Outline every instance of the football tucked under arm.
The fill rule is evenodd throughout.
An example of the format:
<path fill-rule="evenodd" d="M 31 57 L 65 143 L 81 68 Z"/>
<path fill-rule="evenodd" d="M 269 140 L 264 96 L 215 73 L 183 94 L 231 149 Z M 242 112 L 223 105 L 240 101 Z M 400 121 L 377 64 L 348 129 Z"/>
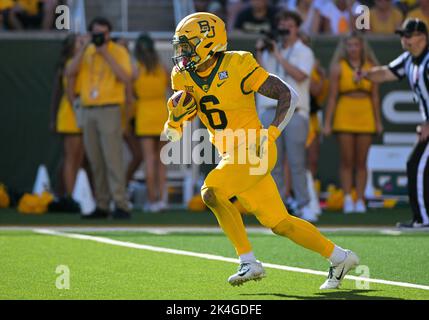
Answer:
<path fill-rule="evenodd" d="M 298 101 L 298 95 L 295 90 L 291 87 L 285 82 L 275 75 L 270 74 L 266 81 L 262 84 L 258 91 L 258 93 L 270 98 L 278 100 L 275 118 L 268 129 L 269 138 L 270 142 L 276 140 L 281 133 L 289 122 L 293 115 Z"/>
<path fill-rule="evenodd" d="M 164 126 L 164 131 L 167 137 L 171 141 L 176 141 L 180 139 L 182 135 L 182 129 L 184 121 L 190 121 L 196 116 L 197 112 L 197 106 L 196 102 L 194 98 L 190 93 L 181 90 L 174 93 L 169 99 L 167 103 L 167 106 L 169 114 L 168 119 Z"/>

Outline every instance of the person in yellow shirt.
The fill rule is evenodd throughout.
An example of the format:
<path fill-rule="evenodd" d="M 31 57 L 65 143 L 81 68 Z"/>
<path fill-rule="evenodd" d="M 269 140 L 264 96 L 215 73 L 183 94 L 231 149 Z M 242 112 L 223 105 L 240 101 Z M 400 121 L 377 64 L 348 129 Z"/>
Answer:
<path fill-rule="evenodd" d="M 392 34 L 401 26 L 403 19 L 403 15 L 401 11 L 393 5 L 392 0 L 375 0 L 375 5 L 370 11 L 370 30 L 372 33 L 383 34 Z"/>
<path fill-rule="evenodd" d="M 429 26 L 429 0 L 419 0 L 418 2 L 418 6 L 407 14 L 406 18 L 417 18 L 423 21 L 426 25 L 427 26 Z"/>
<path fill-rule="evenodd" d="M 53 28 L 55 13 L 55 9 L 58 4 L 58 0 L 16 0 L 10 12 L 8 19 L 9 28 L 17 30 L 28 29 L 39 29 L 48 30 Z"/>
<path fill-rule="evenodd" d="M 239 209 L 233 204 L 236 200 L 248 212 L 253 213 L 261 224 L 271 229 L 275 234 L 287 237 L 299 245 L 318 253 L 332 262 L 328 278 L 320 289 L 331 289 L 338 288 L 345 274 L 359 263 L 359 258 L 351 251 L 340 248 L 325 237 L 309 222 L 289 215 L 286 209 L 271 173 L 277 160 L 276 140 L 290 120 L 294 113 L 298 98 L 296 92 L 278 77 L 269 73 L 259 65 L 251 53 L 244 51 L 227 51 L 227 35 L 224 23 L 218 16 L 205 12 L 188 15 L 177 25 L 173 39 L 173 46 L 175 67 L 171 70 L 172 88 L 176 92 L 167 102 L 169 113 L 165 128 L 166 135 L 170 141 L 178 141 L 181 137 L 184 123 L 197 115 L 208 131 L 212 142 L 222 158 L 217 167 L 208 174 L 201 189 L 202 199 L 215 215 L 220 226 L 233 245 L 239 258 L 240 264 L 238 272 L 229 277 L 228 282 L 235 287 L 251 280 L 259 280 L 266 275 L 261 263 L 257 261 L 248 238 Z M 257 114 L 254 93 L 256 92 L 278 101 L 275 117 L 268 129 L 264 129 Z M 193 96 L 195 100 L 186 102 L 186 95 L 183 91 Z"/>
<path fill-rule="evenodd" d="M 67 79 L 64 73 L 66 67 L 70 62 L 74 55 L 79 49 L 82 44 L 81 39 L 73 35 L 69 35 L 64 41 L 59 63 L 53 91 L 51 107 L 52 108 L 51 125 L 52 130 L 62 135 L 63 139 L 64 156 L 62 164 L 62 178 L 66 198 L 71 198 L 75 183 L 78 171 L 83 162 L 84 156 L 84 149 L 83 145 L 82 132 L 79 126 L 76 114 L 73 106 L 76 98 L 80 94 L 76 89 L 77 86 L 74 78 Z"/>
<path fill-rule="evenodd" d="M 366 213 L 366 208 L 364 200 L 364 194 L 367 178 L 367 156 L 374 134 L 382 132 L 382 127 L 379 104 L 379 97 L 378 86 L 368 80 L 356 81 L 354 75 L 357 70 L 368 70 L 377 63 L 375 57 L 363 37 L 356 33 L 352 34 L 340 41 L 336 53 L 332 59 L 330 75 L 330 89 L 324 124 L 324 134 L 329 135 L 335 131 L 340 149 L 340 178 L 345 197 L 343 209 L 344 213 Z M 356 203 L 352 200 L 351 193 L 353 185 L 356 185 L 357 199 Z M 353 174 L 356 169 L 356 184 L 353 183 Z"/>
<path fill-rule="evenodd" d="M 166 69 L 162 64 L 154 46 L 154 42 L 150 36 L 146 34 L 142 34 L 137 38 L 135 49 L 135 57 L 137 61 L 135 73 L 134 90 L 137 98 L 135 103 L 136 109 L 136 134 L 141 137 L 141 143 L 143 152 L 145 159 L 145 177 L 149 201 L 145 205 L 145 211 L 156 212 L 167 208 L 166 172 L 166 168 L 158 156 L 165 142 L 160 139 L 164 124 L 168 117 L 167 110 L 165 104 L 166 94 L 169 84 L 168 75 Z"/>
<path fill-rule="evenodd" d="M 93 213 L 85 218 L 108 218 L 110 202 L 113 198 L 115 205 L 112 218 L 130 218 L 129 207 L 126 193 L 126 189 L 122 147 L 122 135 L 120 106 L 126 103 L 126 86 L 130 85 L 132 72 L 131 59 L 126 49 L 122 46 L 111 41 L 110 34 L 112 30 L 111 24 L 106 18 L 98 17 L 93 19 L 88 28 L 91 35 L 90 40 L 75 56 L 65 72 L 70 76 L 76 76 L 79 80 L 79 90 L 82 110 L 82 126 L 85 150 L 89 160 L 93 177 L 97 207 Z"/>

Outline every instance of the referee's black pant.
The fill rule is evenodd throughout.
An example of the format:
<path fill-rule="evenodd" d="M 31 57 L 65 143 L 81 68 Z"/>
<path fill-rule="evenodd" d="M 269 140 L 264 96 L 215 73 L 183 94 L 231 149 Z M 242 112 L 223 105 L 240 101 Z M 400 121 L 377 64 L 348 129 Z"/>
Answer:
<path fill-rule="evenodd" d="M 407 162 L 408 190 L 410 204 L 413 212 L 413 221 L 424 224 L 429 224 L 429 146 L 429 138 L 426 141 L 418 142 L 414 148 Z"/>

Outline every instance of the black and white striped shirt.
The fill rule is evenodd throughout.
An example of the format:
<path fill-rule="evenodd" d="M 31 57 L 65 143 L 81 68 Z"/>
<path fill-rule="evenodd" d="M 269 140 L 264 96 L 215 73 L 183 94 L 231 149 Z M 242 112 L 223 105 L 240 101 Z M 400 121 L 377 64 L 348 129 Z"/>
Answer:
<path fill-rule="evenodd" d="M 388 68 L 400 79 L 402 79 L 406 76 L 413 91 L 415 96 L 415 100 L 419 103 L 420 111 L 425 122 L 429 122 L 429 50 L 427 49 L 418 57 L 413 57 L 409 52 L 405 52 L 388 64 Z"/>

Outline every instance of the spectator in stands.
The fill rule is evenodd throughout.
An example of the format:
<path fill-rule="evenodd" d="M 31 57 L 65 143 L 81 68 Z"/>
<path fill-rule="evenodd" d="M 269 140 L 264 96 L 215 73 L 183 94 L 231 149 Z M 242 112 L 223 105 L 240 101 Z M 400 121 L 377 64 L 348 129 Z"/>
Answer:
<path fill-rule="evenodd" d="M 134 73 L 134 90 L 137 96 L 136 107 L 136 134 L 142 138 L 142 145 L 145 162 L 145 176 L 148 193 L 148 201 L 144 209 L 146 211 L 157 212 L 167 207 L 168 194 L 166 188 L 166 168 L 160 159 L 160 152 L 165 143 L 159 138 L 163 131 L 164 124 L 168 117 L 166 106 L 166 95 L 169 85 L 169 74 L 166 68 L 162 64 L 154 45 L 154 41 L 147 34 L 141 34 L 138 39 L 135 48 L 135 55 L 137 62 Z"/>
<path fill-rule="evenodd" d="M 120 105 L 124 104 L 126 100 L 125 87 L 131 80 L 132 72 L 131 59 L 126 49 L 110 40 L 110 34 L 112 30 L 111 24 L 107 19 L 98 17 L 92 20 L 88 28 L 91 35 L 91 42 L 84 46 L 77 53 L 68 67 L 66 73 L 71 76 L 77 76 L 80 83 L 79 87 L 82 109 L 82 126 L 85 150 L 90 163 L 94 181 L 97 207 L 91 215 L 84 217 L 91 218 L 108 218 L 111 198 L 115 203 L 115 209 L 113 213 L 113 218 L 129 218 L 130 216 L 126 194 L 124 165 L 123 160 L 121 122 Z"/>
<path fill-rule="evenodd" d="M 321 14 L 324 17 L 323 22 L 323 31 L 326 33 L 330 33 L 335 35 L 346 34 L 354 30 L 355 28 L 355 16 L 356 8 L 359 4 L 359 2 L 351 0 L 330 0 L 323 3 L 320 8 Z"/>
<path fill-rule="evenodd" d="M 136 113 L 135 106 L 135 100 L 133 90 L 133 83 L 131 82 L 126 85 L 126 97 L 125 104 L 121 105 L 121 126 L 123 134 L 123 138 L 128 147 L 131 154 L 131 159 L 128 164 L 126 172 L 126 184 L 128 187 L 135 173 L 139 167 L 143 159 L 143 157 L 139 139 L 138 138 L 135 133 L 135 117 Z M 129 48 L 127 39 L 119 38 L 114 40 L 117 43 L 123 46 L 128 52 Z"/>
<path fill-rule="evenodd" d="M 34 29 L 38 29 L 49 30 L 53 28 L 55 16 L 55 9 L 58 3 L 58 0 L 16 0 L 14 6 L 10 10 L 8 18 L 8 28 L 13 30 Z"/>
<path fill-rule="evenodd" d="M 64 200 L 73 202 L 71 196 L 73 192 L 78 171 L 83 164 L 84 156 L 84 151 L 82 133 L 74 108 L 76 101 L 76 97 L 80 94 L 77 90 L 76 79 L 73 77 L 66 78 L 65 73 L 66 66 L 70 63 L 73 57 L 83 44 L 83 39 L 74 35 L 69 35 L 64 41 L 57 70 L 52 98 L 51 109 L 52 113 L 51 120 L 51 128 L 57 133 L 62 135 L 63 141 L 64 155 L 62 165 L 62 181 L 64 185 L 64 192 L 65 190 Z"/>
<path fill-rule="evenodd" d="M 401 11 L 404 15 L 406 13 L 417 6 L 417 1 L 419 0 L 393 0 L 395 6 L 397 6 Z"/>
<path fill-rule="evenodd" d="M 227 30 L 230 32 L 233 31 L 238 13 L 244 9 L 247 4 L 248 3 L 241 0 L 226 0 L 226 10 L 227 14 L 226 23 Z"/>
<path fill-rule="evenodd" d="M 318 8 L 318 4 L 321 0 L 297 0 L 293 2 L 292 1 L 288 1 L 281 6 L 286 7 L 288 10 L 295 11 L 300 15 L 303 22 L 299 30 L 306 35 L 312 35 L 318 33 L 321 25 L 321 19 L 320 12 Z"/>
<path fill-rule="evenodd" d="M 341 40 L 331 62 L 330 79 L 330 92 L 325 116 L 324 129 L 325 136 L 336 132 L 340 150 L 340 177 L 343 190 L 345 194 L 344 207 L 344 213 L 358 212 L 362 213 L 366 211 L 364 199 L 364 194 L 367 178 L 367 155 L 374 134 L 379 133 L 383 130 L 379 108 L 379 94 L 377 85 L 367 80 L 355 81 L 354 75 L 356 71 L 369 69 L 378 62 L 363 37 L 356 33 L 352 34 Z M 356 169 L 356 184 L 357 202 L 354 203 L 351 195 L 353 184 L 353 173 Z"/>
<path fill-rule="evenodd" d="M 0 0 L 0 30 L 2 30 L 6 28 L 7 26 L 7 22 L 9 21 L 10 11 L 12 7 L 13 9 L 14 4 L 13 0 Z"/>
<path fill-rule="evenodd" d="M 413 10 L 412 10 L 407 14 L 406 18 L 417 18 L 421 20 L 429 27 L 429 0 L 419 0 L 418 3 L 418 7 Z"/>
<path fill-rule="evenodd" d="M 296 12 L 288 11 L 281 11 L 276 15 L 277 27 L 280 36 L 277 40 L 259 39 L 256 45 L 258 62 L 268 71 L 275 74 L 292 86 L 298 93 L 300 100 L 297 105 L 295 114 L 282 134 L 276 141 L 278 150 L 278 161 L 272 173 L 282 195 L 285 194 L 284 186 L 283 159 L 286 152 L 292 178 L 292 186 L 302 218 L 311 221 L 317 221 L 316 213 L 312 211 L 309 205 L 310 200 L 308 191 L 306 173 L 306 154 L 305 145 L 308 133 L 310 106 L 310 76 L 314 63 L 314 55 L 311 49 L 302 42 L 299 37 L 299 28 L 302 22 L 301 17 Z M 276 101 L 271 99 L 258 96 L 259 106 L 266 110 L 261 113 L 262 124 L 267 128 L 275 117 Z"/>
<path fill-rule="evenodd" d="M 194 0 L 195 11 L 198 12 L 209 12 L 214 14 L 221 18 L 222 20 L 226 21 L 227 17 L 227 11 L 226 4 L 227 0 Z"/>
<path fill-rule="evenodd" d="M 194 0 L 193 3 L 194 3 L 195 11 L 198 12 L 207 12 L 209 10 L 209 6 L 212 1 L 210 0 Z"/>
<path fill-rule="evenodd" d="M 317 179 L 318 169 L 318 162 L 320 151 L 320 132 L 319 113 L 322 109 L 327 97 L 329 87 L 329 83 L 325 69 L 321 66 L 320 62 L 317 58 L 311 74 L 310 85 L 310 113 L 309 132 L 306 145 L 307 145 L 308 167 L 314 179 Z"/>
<path fill-rule="evenodd" d="M 375 0 L 375 5 L 370 11 L 370 30 L 372 33 L 385 34 L 392 34 L 401 26 L 403 19 L 403 15 L 401 11 L 393 5 L 392 0 Z"/>
<path fill-rule="evenodd" d="M 310 81 L 310 115 L 308 135 L 306 143 L 307 157 L 307 178 L 311 202 L 310 202 L 312 209 L 319 215 L 321 212 L 319 201 L 318 192 L 320 189 L 320 183 L 318 179 L 318 164 L 320 152 L 321 132 L 320 118 L 322 109 L 325 103 L 329 90 L 329 83 L 325 69 L 321 65 L 320 61 L 316 58 L 311 74 Z M 305 44 L 311 47 L 310 37 L 302 34 L 300 37 Z"/>
<path fill-rule="evenodd" d="M 250 0 L 250 5 L 246 7 L 238 13 L 238 15 L 235 21 L 234 29 L 246 32 L 253 33 L 269 32 L 275 29 L 275 8 L 269 4 L 269 0 Z"/>

